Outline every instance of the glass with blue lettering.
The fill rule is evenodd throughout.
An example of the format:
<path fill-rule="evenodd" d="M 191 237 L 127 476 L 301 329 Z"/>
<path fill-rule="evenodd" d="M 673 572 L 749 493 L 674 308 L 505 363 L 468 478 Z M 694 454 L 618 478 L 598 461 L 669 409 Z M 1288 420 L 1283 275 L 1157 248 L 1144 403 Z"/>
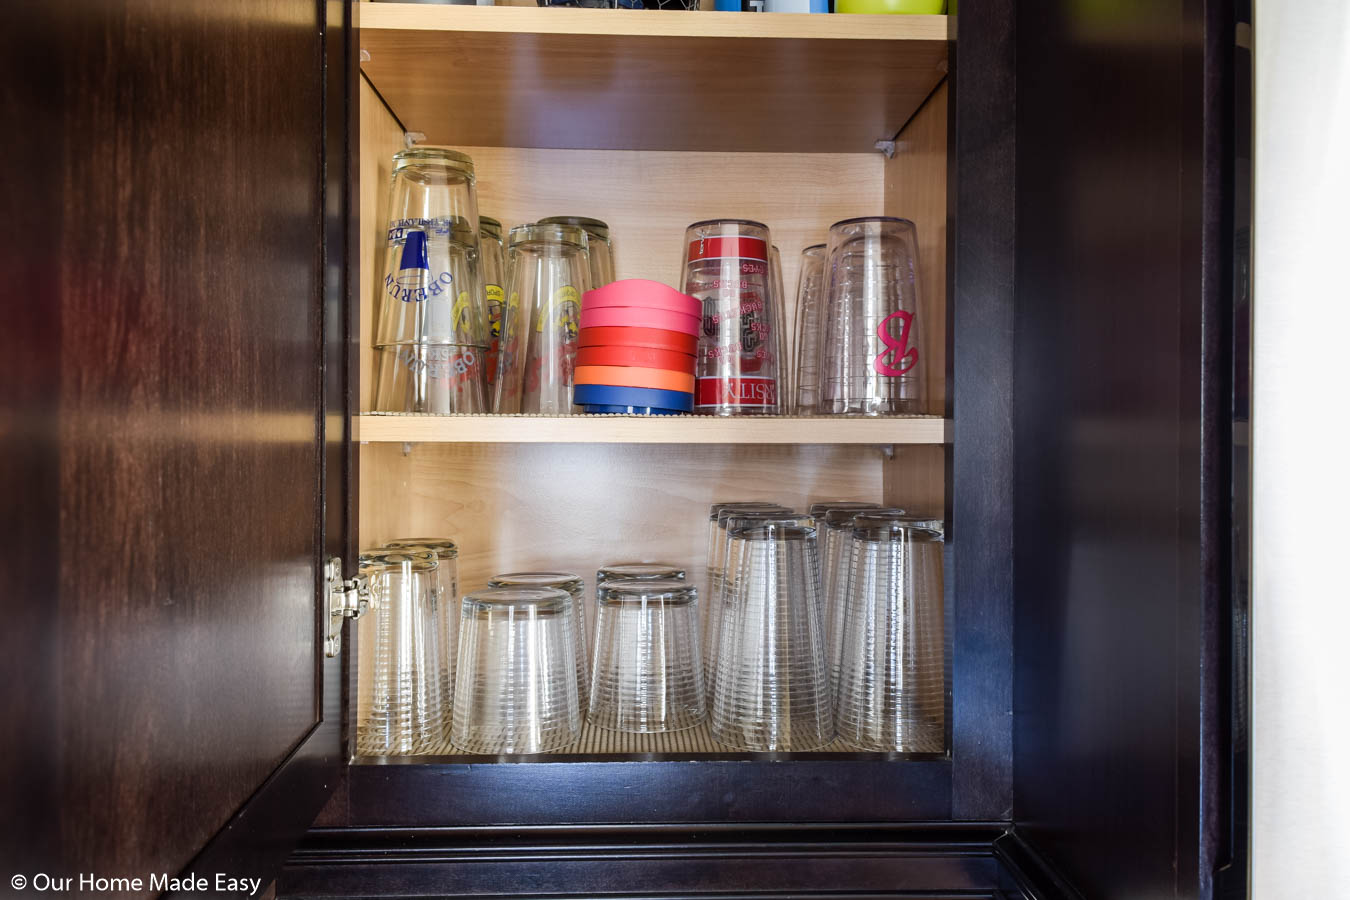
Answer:
<path fill-rule="evenodd" d="M 510 230 L 507 265 L 507 300 L 503 309 L 498 375 L 494 408 L 497 412 L 569 416 L 578 410 L 572 405 L 582 295 L 591 288 L 587 231 L 577 226 L 562 224 L 519 225 Z"/>
<path fill-rule="evenodd" d="M 374 409 L 380 411 L 439 413 L 481 413 L 489 411 L 486 378 L 490 338 L 481 272 L 480 242 L 473 162 L 467 155 L 450 150 L 419 147 L 394 154 L 383 276 L 379 288 L 374 340 L 377 370 Z"/>

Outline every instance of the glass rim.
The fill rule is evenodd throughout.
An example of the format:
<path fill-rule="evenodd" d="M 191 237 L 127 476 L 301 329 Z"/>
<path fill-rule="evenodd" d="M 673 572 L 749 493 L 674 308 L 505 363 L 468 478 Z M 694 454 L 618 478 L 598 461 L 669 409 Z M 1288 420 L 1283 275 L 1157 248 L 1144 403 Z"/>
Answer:
<path fill-rule="evenodd" d="M 818 243 L 804 247 L 802 253 L 805 254 L 814 251 L 825 251 L 829 248 L 827 243 Z"/>
<path fill-rule="evenodd" d="M 853 533 L 855 539 L 872 541 L 893 540 L 900 538 L 908 538 L 912 540 L 939 542 L 943 540 L 943 533 L 931 527 L 934 517 L 881 514 L 883 515 L 861 514 L 854 518 Z"/>
<path fill-rule="evenodd" d="M 413 548 L 372 548 L 358 553 L 358 570 L 398 571 L 407 566 L 413 571 L 430 571 L 439 567 L 438 559 L 433 551 Z"/>
<path fill-rule="evenodd" d="M 865 224 L 900 224 L 907 225 L 912 229 L 916 229 L 915 223 L 911 220 L 902 217 L 884 216 L 865 216 L 846 219 L 833 223 L 830 227 L 830 231 L 847 226 Z"/>
<path fill-rule="evenodd" d="M 815 536 L 817 529 L 813 519 L 808 516 L 795 516 L 790 515 L 771 517 L 738 517 L 728 522 L 728 536 L 752 541 L 789 540 L 803 539 Z"/>
<path fill-rule="evenodd" d="M 863 510 L 841 509 L 830 510 L 825 513 L 824 518 L 825 523 L 828 527 L 838 530 L 846 530 L 852 527 L 852 523 L 859 515 L 870 514 L 893 516 L 901 516 L 906 515 L 905 510 L 895 507 L 886 507 L 878 506 Z"/>
<path fill-rule="evenodd" d="M 680 604 L 693 603 L 697 598 L 697 588 L 685 580 L 671 579 L 618 579 L 607 582 L 597 588 L 597 603 L 603 605 L 618 605 L 637 602 L 666 601 Z"/>
<path fill-rule="evenodd" d="M 602 220 L 587 217 L 575 216 L 550 216 L 539 219 L 535 224 L 544 225 L 567 225 L 579 227 L 608 243 L 610 238 L 610 226 Z"/>
<path fill-rule="evenodd" d="M 386 542 L 384 546 L 385 549 L 424 549 L 432 552 L 439 558 L 458 558 L 458 548 L 454 541 L 446 538 L 401 538 Z"/>
<path fill-rule="evenodd" d="M 582 249 L 588 249 L 589 238 L 585 229 L 575 226 L 563 224 L 550 224 L 526 223 L 514 226 L 509 230 L 508 243 L 511 247 L 530 243 L 573 244 Z"/>
<path fill-rule="evenodd" d="M 721 510 L 718 515 L 718 526 L 724 530 L 728 528 L 730 520 L 736 518 L 782 518 L 791 516 L 795 512 L 790 507 L 781 506 L 759 509 L 744 509 L 730 508 Z"/>
<path fill-rule="evenodd" d="M 717 519 L 719 513 L 724 509 L 743 506 L 748 507 L 776 507 L 782 505 L 769 501 L 733 501 L 731 502 L 716 503 L 711 505 L 709 517 L 710 521 Z"/>
<path fill-rule="evenodd" d="M 485 230 L 500 240 L 502 233 L 502 225 L 500 221 L 495 218 L 479 215 L 479 225 L 480 231 Z"/>
<path fill-rule="evenodd" d="M 571 608 L 572 598 L 566 591 L 550 587 L 510 586 L 490 587 L 463 595 L 462 603 L 482 606 L 508 608 L 525 608 L 545 610 L 565 610 Z"/>
<path fill-rule="evenodd" d="M 500 573 L 492 576 L 488 581 L 488 588 L 511 587 L 558 587 L 564 584 L 575 585 L 577 589 L 584 588 L 584 582 L 581 576 L 575 573 L 555 571 L 524 571 L 518 572 Z M 573 588 L 563 589 L 570 593 Z"/>
<path fill-rule="evenodd" d="M 767 232 L 770 228 L 765 223 L 753 220 L 733 218 L 723 218 L 721 219 L 711 219 L 694 222 L 686 227 L 686 233 L 690 230 L 704 226 L 719 225 L 745 225 L 763 229 Z"/>
<path fill-rule="evenodd" d="M 669 577 L 677 579 L 673 573 L 687 573 L 687 568 L 663 563 L 618 563 L 602 566 L 597 571 L 597 580 L 602 579 L 608 574 L 612 580 L 633 579 L 654 580 L 663 577 L 661 573 L 671 573 Z M 636 570 L 649 570 L 644 574 L 630 574 Z"/>
<path fill-rule="evenodd" d="M 817 501 L 809 505 L 808 510 L 809 514 L 818 518 L 833 510 L 848 509 L 880 509 L 885 508 L 879 503 L 868 501 Z"/>
<path fill-rule="evenodd" d="M 396 173 L 406 167 L 419 163 L 438 163 L 460 171 L 471 179 L 475 178 L 474 165 L 471 157 L 462 152 L 445 148 L 422 146 L 415 146 L 396 152 L 393 157 L 393 172 Z"/>

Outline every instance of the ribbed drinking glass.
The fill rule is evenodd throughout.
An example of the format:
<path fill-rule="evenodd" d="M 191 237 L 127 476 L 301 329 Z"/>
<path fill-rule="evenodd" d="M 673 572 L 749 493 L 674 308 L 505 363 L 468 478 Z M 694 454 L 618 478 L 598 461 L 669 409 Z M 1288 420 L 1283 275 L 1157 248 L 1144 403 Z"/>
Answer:
<path fill-rule="evenodd" d="M 597 629 L 588 717 L 589 724 L 616 731 L 640 733 L 675 731 L 695 726 L 703 720 L 706 710 L 705 689 L 698 638 L 697 591 L 681 579 L 634 579 L 607 581 L 597 590 Z"/>
<path fill-rule="evenodd" d="M 581 227 L 588 233 L 588 254 L 591 276 L 590 288 L 594 289 L 608 285 L 615 280 L 614 252 L 610 229 L 607 223 L 597 219 L 574 216 L 556 216 L 539 219 L 538 224 L 557 224 Z"/>
<path fill-rule="evenodd" d="M 737 548 L 735 576 L 729 576 L 725 606 L 721 618 L 721 644 L 715 661 L 711 705 L 711 732 L 715 740 L 732 748 L 753 751 L 803 751 L 821 748 L 833 738 L 834 722 L 826 658 L 815 527 L 809 516 L 772 518 L 734 518 L 728 525 L 729 536 Z"/>
<path fill-rule="evenodd" d="M 818 379 L 821 326 L 822 286 L 824 266 L 827 248 L 825 244 L 818 244 L 803 249 L 800 265 L 796 296 L 795 391 L 796 410 L 803 415 L 816 415 L 819 398 Z"/>
<path fill-rule="evenodd" d="M 836 716 L 838 736 L 859 750 L 942 753 L 945 748 L 945 654 L 941 535 L 919 526 L 915 517 L 863 513 L 854 520 L 850 579 L 842 627 L 842 656 L 837 675 Z"/>
<path fill-rule="evenodd" d="M 587 598 L 583 579 L 577 574 L 566 572 L 543 571 L 539 572 L 519 572 L 494 575 L 488 582 L 488 587 L 549 587 L 563 590 L 570 596 L 573 606 L 573 636 L 575 641 L 576 679 L 579 702 L 585 707 L 589 688 L 589 649 L 591 636 L 588 626 Z"/>
<path fill-rule="evenodd" d="M 572 601 L 567 592 L 552 588 L 492 588 L 467 595 L 461 603 L 460 642 L 451 740 L 456 748 L 475 754 L 527 754 L 559 749 L 575 742 L 580 733 L 581 708 L 576 691 Z"/>
<path fill-rule="evenodd" d="M 687 574 L 685 568 L 659 563 L 622 563 L 606 565 L 597 570 L 596 578 L 597 592 L 601 584 L 613 580 L 650 580 L 667 579 L 686 580 Z"/>
<path fill-rule="evenodd" d="M 368 578 L 371 596 L 370 610 L 359 621 L 357 753 L 376 756 L 420 754 L 434 751 L 444 739 L 446 703 L 441 694 L 440 662 L 434 601 L 438 561 L 430 551 L 373 549 L 360 553 L 358 570 Z"/>
<path fill-rule="evenodd" d="M 458 547 L 454 542 L 446 538 L 398 538 L 385 544 L 386 549 L 430 552 L 435 556 L 438 565 L 431 579 L 433 597 L 432 602 L 436 623 L 442 701 L 448 711 L 452 702 L 459 626 Z"/>
<path fill-rule="evenodd" d="M 500 353 L 501 317 L 505 301 L 505 244 L 500 221 L 489 217 L 479 216 L 480 272 L 483 289 L 486 315 L 489 334 L 489 347 L 485 369 L 487 397 L 495 406 L 495 387 L 499 375 Z"/>

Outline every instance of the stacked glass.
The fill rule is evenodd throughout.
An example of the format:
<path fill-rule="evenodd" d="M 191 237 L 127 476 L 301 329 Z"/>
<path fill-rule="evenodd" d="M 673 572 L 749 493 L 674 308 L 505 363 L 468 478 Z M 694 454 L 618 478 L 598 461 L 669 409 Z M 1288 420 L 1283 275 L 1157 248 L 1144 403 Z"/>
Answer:
<path fill-rule="evenodd" d="M 613 580 L 647 580 L 668 579 L 685 580 L 687 576 L 684 568 L 660 563 L 622 563 L 606 565 L 597 570 L 596 578 L 597 592 L 603 583 Z"/>
<path fill-rule="evenodd" d="M 542 572 L 523 572 L 500 574 L 491 578 L 488 583 L 489 588 L 510 587 L 545 587 L 563 590 L 570 596 L 573 612 L 573 629 L 575 668 L 575 679 L 579 701 L 584 708 L 587 701 L 589 686 L 588 622 L 584 581 L 575 573 L 546 571 Z"/>
<path fill-rule="evenodd" d="M 591 276 L 591 290 L 603 287 L 615 281 L 614 253 L 609 224 L 597 219 L 575 216 L 555 216 L 540 219 L 537 224 L 544 225 L 552 224 L 579 227 L 587 232 L 589 260 Z"/>
<path fill-rule="evenodd" d="M 783 516 L 792 512 L 789 508 L 772 503 L 752 501 L 753 502 L 714 504 L 710 533 L 709 563 L 707 569 L 707 587 L 702 618 L 702 643 L 705 655 L 705 673 L 710 679 L 720 640 L 720 616 L 723 604 L 727 575 L 734 570 L 728 568 L 730 545 L 727 534 L 727 524 L 732 516 L 757 514 Z"/>
<path fill-rule="evenodd" d="M 699 649 L 696 588 L 679 579 L 630 579 L 607 581 L 597 589 L 597 633 L 588 718 L 589 724 L 621 732 L 648 733 L 681 730 L 699 724 L 705 716 L 705 689 Z"/>
<path fill-rule="evenodd" d="M 853 522 L 847 593 L 844 598 L 836 699 L 837 731 L 846 743 L 861 750 L 941 753 L 944 749 L 946 693 L 941 534 L 923 527 L 923 519 L 888 513 L 860 513 Z"/>
<path fill-rule="evenodd" d="M 803 751 L 821 748 L 833 738 L 834 726 L 831 692 L 828 679 L 815 526 L 808 516 L 733 517 L 728 524 L 728 535 L 733 547 L 734 577 L 729 574 L 720 625 L 720 648 L 714 664 L 712 684 L 711 729 L 714 739 L 730 747 L 752 751 Z"/>

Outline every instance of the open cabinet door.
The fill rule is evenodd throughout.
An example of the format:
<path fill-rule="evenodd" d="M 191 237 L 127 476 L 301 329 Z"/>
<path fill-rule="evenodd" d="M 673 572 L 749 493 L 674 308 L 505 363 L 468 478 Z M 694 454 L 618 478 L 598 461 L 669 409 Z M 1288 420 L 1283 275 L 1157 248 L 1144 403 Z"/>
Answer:
<path fill-rule="evenodd" d="M 282 860 L 331 790 L 343 751 L 339 660 L 324 653 L 330 626 L 324 565 L 331 556 L 346 559 L 350 458 L 346 408 L 349 11 L 344 4 L 297 0 L 231 5 L 203 0 L 127 0 L 98 3 L 59 2 L 8 7 L 4 41 L 5 162 L 0 172 L 7 316 L 0 344 L 0 495 L 5 498 L 3 705 L 4 824 L 0 852 L 6 895 L 265 894 Z"/>

